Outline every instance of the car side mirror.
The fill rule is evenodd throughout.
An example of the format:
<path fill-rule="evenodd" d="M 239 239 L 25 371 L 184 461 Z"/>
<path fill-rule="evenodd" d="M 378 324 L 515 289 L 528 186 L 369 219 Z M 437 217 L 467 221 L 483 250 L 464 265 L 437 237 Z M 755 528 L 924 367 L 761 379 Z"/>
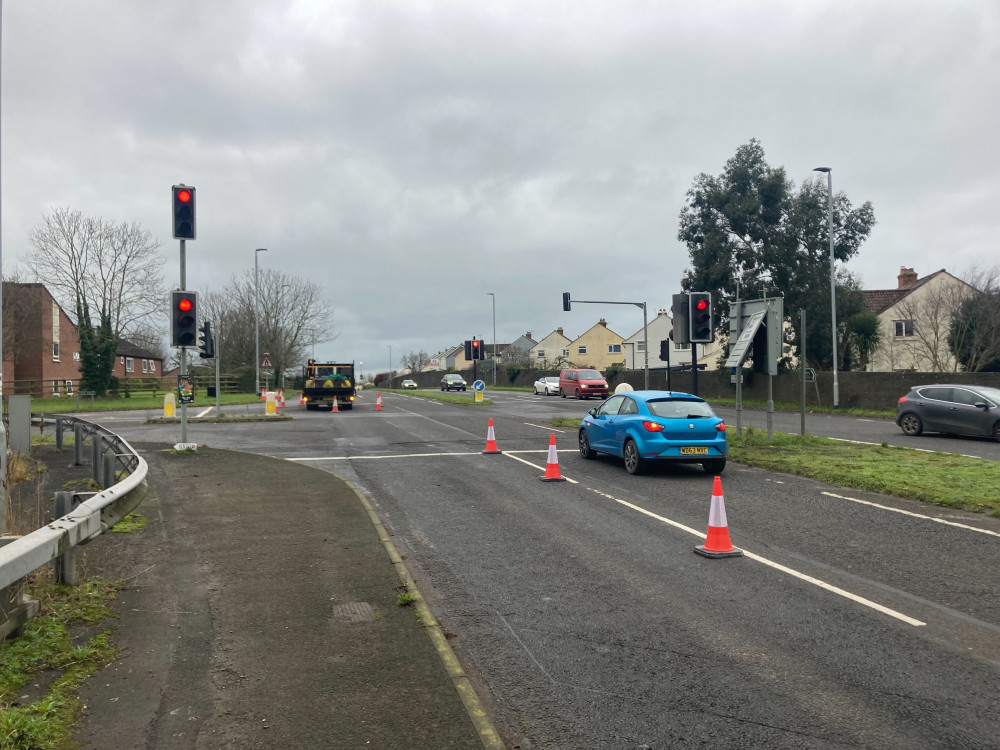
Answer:
<path fill-rule="evenodd" d="M 975 407 L 984 409 L 984 411 L 988 411 L 990 408 L 989 404 L 985 402 L 978 402 L 974 404 Z"/>
<path fill-rule="evenodd" d="M 588 414 L 594 417 L 598 416 L 597 415 L 597 407 L 592 407 L 588 412 Z"/>

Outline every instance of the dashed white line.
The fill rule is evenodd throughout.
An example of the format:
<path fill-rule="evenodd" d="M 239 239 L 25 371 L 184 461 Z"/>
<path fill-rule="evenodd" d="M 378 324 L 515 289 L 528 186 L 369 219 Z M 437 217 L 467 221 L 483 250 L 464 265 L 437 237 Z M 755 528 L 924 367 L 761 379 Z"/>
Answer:
<path fill-rule="evenodd" d="M 840 495 L 825 491 L 820 494 L 878 508 L 884 510 L 922 519 L 933 522 L 952 526 L 993 536 L 1000 537 L 1000 533 L 957 522 L 947 520 L 888 506 L 873 502 L 856 498 Z"/>

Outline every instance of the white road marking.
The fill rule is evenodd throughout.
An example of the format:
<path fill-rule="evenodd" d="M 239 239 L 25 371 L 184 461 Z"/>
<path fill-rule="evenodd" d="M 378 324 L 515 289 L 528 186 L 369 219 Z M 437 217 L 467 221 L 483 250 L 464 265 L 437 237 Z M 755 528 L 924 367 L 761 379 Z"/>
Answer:
<path fill-rule="evenodd" d="M 214 410 L 214 407 L 207 407 L 202 411 L 195 415 L 195 418 L 199 418 L 203 417 L 207 414 Z"/>
<path fill-rule="evenodd" d="M 343 456 L 301 457 L 286 457 L 285 460 L 296 462 L 335 461 L 368 460 L 396 459 L 434 457 L 472 456 L 484 455 L 481 450 L 471 452 L 449 452 L 401 454 Z M 531 449 L 533 450 L 501 451 L 505 455 L 517 458 L 514 454 L 547 454 L 547 450 Z M 569 453 L 577 453 L 576 449 L 565 449 L 556 452 Z M 517 459 L 529 464 L 535 466 L 522 459 Z"/>
<path fill-rule="evenodd" d="M 548 431 L 553 432 L 564 433 L 569 431 L 563 430 L 553 428 L 549 426 L 541 425 L 530 423 L 524 423 L 525 425 L 542 429 Z"/>
<path fill-rule="evenodd" d="M 541 466 L 528 461 L 510 453 L 506 453 L 509 457 L 515 460 L 537 469 L 541 471 L 544 474 L 546 470 L 546 466 Z M 563 475 L 563 478 L 570 483 L 575 484 L 579 484 L 579 482 Z M 562 475 L 561 470 L 559 475 Z"/>
<path fill-rule="evenodd" d="M 869 501 L 836 494 L 824 491 L 821 494 L 840 499 L 846 500 L 857 503 L 929 521 L 956 527 L 998 537 L 1000 537 L 1000 533 L 957 522 L 950 521 L 905 510 Z"/>
<path fill-rule="evenodd" d="M 914 448 L 916 447 L 887 444 L 888 447 L 896 447 L 919 452 L 936 453 L 943 453 L 947 455 L 955 455 L 970 458 L 984 460 L 989 460 L 982 457 L 968 454 L 952 454 L 946 451 L 938 451 L 930 449 Z M 884 443 L 871 442 L 831 437 L 827 439 L 836 441 L 845 442 L 862 445 L 867 445 L 880 446 Z"/>

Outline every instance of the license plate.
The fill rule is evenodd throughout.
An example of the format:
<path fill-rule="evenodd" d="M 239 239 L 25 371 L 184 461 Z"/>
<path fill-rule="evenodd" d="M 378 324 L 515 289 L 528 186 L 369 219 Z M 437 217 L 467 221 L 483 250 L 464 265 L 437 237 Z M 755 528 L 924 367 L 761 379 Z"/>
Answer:
<path fill-rule="evenodd" d="M 708 454 L 708 447 L 682 447 L 679 452 L 683 455 L 695 455 Z"/>

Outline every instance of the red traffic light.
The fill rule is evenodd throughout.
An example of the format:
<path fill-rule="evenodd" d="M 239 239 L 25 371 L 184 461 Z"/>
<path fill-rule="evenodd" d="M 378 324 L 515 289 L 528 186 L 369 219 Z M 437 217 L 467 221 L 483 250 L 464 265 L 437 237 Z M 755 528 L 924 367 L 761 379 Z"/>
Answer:
<path fill-rule="evenodd" d="M 179 202 L 186 203 L 191 200 L 191 192 L 187 190 L 181 190 L 177 192 L 177 198 Z"/>
<path fill-rule="evenodd" d="M 696 309 L 700 310 L 704 310 L 708 308 L 708 301 L 704 299 L 699 299 L 696 303 Z"/>
<path fill-rule="evenodd" d="M 479 346 L 479 341 L 477 340 L 473 340 L 472 343 L 473 348 L 478 348 Z"/>
<path fill-rule="evenodd" d="M 185 312 L 192 310 L 192 299 L 185 297 L 179 300 L 178 305 L 178 309 Z"/>

